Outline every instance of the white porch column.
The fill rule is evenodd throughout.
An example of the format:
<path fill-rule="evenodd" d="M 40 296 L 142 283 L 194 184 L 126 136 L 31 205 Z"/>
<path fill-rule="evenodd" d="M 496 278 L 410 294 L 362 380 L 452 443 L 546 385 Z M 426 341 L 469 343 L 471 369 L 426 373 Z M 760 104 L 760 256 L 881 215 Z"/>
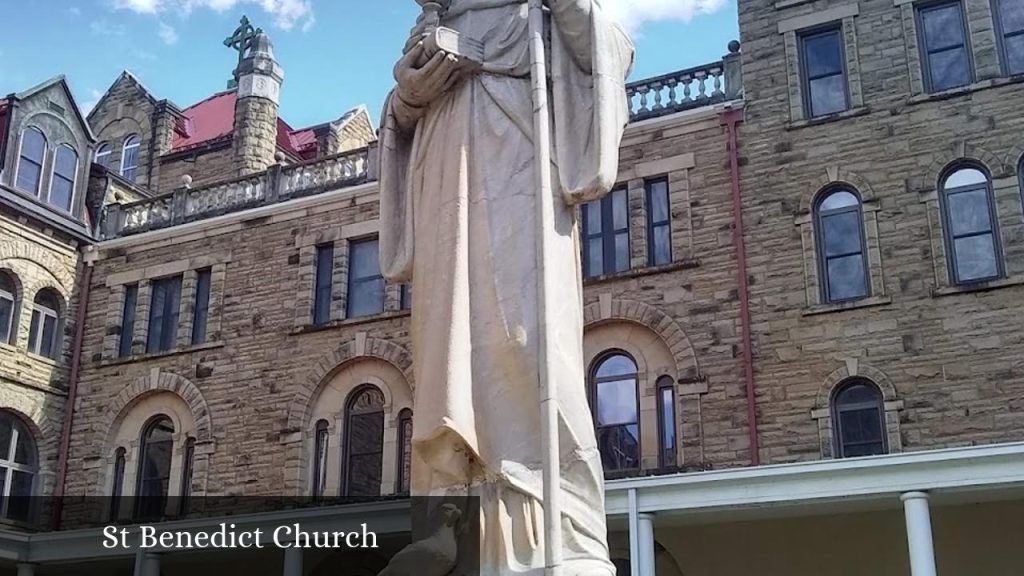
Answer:
<path fill-rule="evenodd" d="M 18 563 L 17 566 L 17 576 L 34 576 L 35 572 L 36 565 L 29 563 Z"/>
<path fill-rule="evenodd" d="M 928 494 L 924 492 L 909 492 L 901 495 L 901 499 L 904 505 L 911 570 L 911 576 L 936 576 L 937 572 L 936 568 L 931 524 L 928 499 Z"/>
<path fill-rule="evenodd" d="M 303 549 L 295 546 L 284 549 L 283 576 L 303 576 Z"/>
<path fill-rule="evenodd" d="M 149 552 L 143 552 L 141 576 L 160 576 L 160 554 Z"/>
<path fill-rule="evenodd" d="M 639 572 L 637 576 L 655 576 L 655 549 L 654 526 L 654 514 L 640 513 L 638 516 L 638 528 L 637 533 L 638 549 L 637 551 Z"/>

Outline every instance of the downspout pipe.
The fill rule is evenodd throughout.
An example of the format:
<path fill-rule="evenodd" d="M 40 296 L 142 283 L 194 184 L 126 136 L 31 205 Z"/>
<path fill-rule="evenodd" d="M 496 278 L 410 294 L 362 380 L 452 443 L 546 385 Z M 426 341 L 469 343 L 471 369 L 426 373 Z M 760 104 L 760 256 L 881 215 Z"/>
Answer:
<path fill-rule="evenodd" d="M 67 396 L 64 409 L 62 436 L 59 449 L 56 483 L 53 496 L 54 505 L 52 513 L 52 527 L 55 531 L 60 527 L 68 466 L 70 445 L 75 403 L 76 403 L 86 319 L 93 269 L 93 265 L 89 258 L 84 257 L 84 269 L 80 279 L 78 308 L 77 310 L 75 332 L 72 347 L 72 356 Z M 90 245 L 85 248 L 87 254 L 96 248 Z"/>
<path fill-rule="evenodd" d="M 734 241 L 737 257 L 738 292 L 740 303 L 741 329 L 744 375 L 745 382 L 751 465 L 756 466 L 760 465 L 760 455 L 756 408 L 755 384 L 753 365 L 751 320 L 749 290 L 743 222 L 738 150 L 738 125 L 743 122 L 743 109 L 728 109 L 720 115 L 720 123 L 727 132 L 734 221 Z"/>

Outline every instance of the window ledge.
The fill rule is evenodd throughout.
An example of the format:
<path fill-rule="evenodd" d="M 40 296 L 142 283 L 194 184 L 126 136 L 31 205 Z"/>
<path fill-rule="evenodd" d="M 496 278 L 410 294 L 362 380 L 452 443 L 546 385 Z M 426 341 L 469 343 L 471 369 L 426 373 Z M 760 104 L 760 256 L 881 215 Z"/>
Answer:
<path fill-rule="evenodd" d="M 361 317 L 338 320 L 333 320 L 327 323 L 318 325 L 310 324 L 303 325 L 293 329 L 289 335 L 296 335 L 326 331 L 342 327 L 372 323 L 392 319 L 410 316 L 411 310 L 399 310 L 397 311 L 385 311 L 384 313 Z"/>
<path fill-rule="evenodd" d="M 892 298 L 889 296 L 875 296 L 847 302 L 817 305 L 811 307 L 803 312 L 802 316 L 812 316 L 840 312 L 849 310 L 865 308 L 888 305 L 892 303 Z"/>
<path fill-rule="evenodd" d="M 1024 285 L 1024 276 L 1015 276 L 1011 277 L 964 285 L 948 286 L 935 289 L 931 292 L 933 297 L 938 297 L 969 293 L 986 291 L 1013 286 Z"/>
<path fill-rule="evenodd" d="M 1024 82 L 1024 75 L 1014 75 L 1016 76 L 1000 77 L 978 81 L 968 85 L 933 93 L 925 93 L 910 97 L 906 100 L 908 105 L 915 105 L 930 102 L 945 100 L 988 89 Z"/>
<path fill-rule="evenodd" d="M 584 277 L 583 282 L 584 286 L 588 286 L 613 281 L 659 274 L 673 271 L 699 268 L 702 262 L 698 259 L 687 259 L 668 264 L 656 266 L 647 266 L 639 268 L 635 268 L 622 272 L 611 274 L 589 277 Z"/>
<path fill-rule="evenodd" d="M 101 366 L 107 366 L 127 364 L 192 353 L 225 347 L 224 341 L 215 341 L 196 345 L 191 345 L 183 347 L 177 347 L 170 350 L 158 352 L 132 355 L 130 356 L 107 359 L 101 362 Z"/>
<path fill-rule="evenodd" d="M 872 110 L 866 106 L 852 108 L 845 111 L 825 116 L 791 121 L 787 126 L 787 130 L 795 130 L 811 126 L 815 126 L 862 116 L 869 114 Z"/>

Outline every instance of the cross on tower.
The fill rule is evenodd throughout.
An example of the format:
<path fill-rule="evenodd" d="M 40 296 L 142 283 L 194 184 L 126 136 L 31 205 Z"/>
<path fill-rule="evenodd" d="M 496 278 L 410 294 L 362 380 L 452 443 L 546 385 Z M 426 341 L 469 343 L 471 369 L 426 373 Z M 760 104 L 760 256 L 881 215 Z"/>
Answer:
<path fill-rule="evenodd" d="M 262 31 L 262 29 L 253 27 L 247 17 L 243 16 L 240 21 L 240 25 L 233 33 L 233 34 L 224 40 L 224 46 L 238 50 L 238 63 L 233 73 L 233 79 L 228 81 L 228 89 L 236 88 L 238 83 L 238 69 L 244 57 L 246 52 L 252 45 L 255 39 Z"/>

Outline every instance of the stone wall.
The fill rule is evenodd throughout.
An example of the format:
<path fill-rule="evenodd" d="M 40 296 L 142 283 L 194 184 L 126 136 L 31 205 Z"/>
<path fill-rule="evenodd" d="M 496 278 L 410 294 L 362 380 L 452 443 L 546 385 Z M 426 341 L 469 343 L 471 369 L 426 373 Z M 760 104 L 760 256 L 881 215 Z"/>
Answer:
<path fill-rule="evenodd" d="M 746 121 L 741 130 L 742 181 L 752 302 L 762 461 L 774 463 L 831 456 L 829 401 L 833 388 L 848 377 L 869 377 L 884 389 L 890 452 L 1020 440 L 1024 421 L 1024 373 L 1018 360 L 1024 348 L 1022 303 L 1024 272 L 1024 227 L 1017 165 L 1022 152 L 1024 120 L 1018 112 L 1022 85 L 999 78 L 987 1 L 967 0 L 977 82 L 966 88 L 935 95 L 923 94 L 912 4 L 897 2 L 868 3 L 780 2 L 751 0 L 740 3 Z M 944 169 L 960 160 L 975 161 L 991 174 L 1006 279 L 966 288 L 950 285 L 936 189 Z M 811 209 L 818 192 L 834 184 L 854 189 L 863 199 L 872 297 L 844 306 L 821 305 Z M 803 118 L 797 44 L 800 30 L 831 23 L 842 26 L 852 109 L 833 118 L 810 120 Z"/>
<path fill-rule="evenodd" d="M 345 319 L 348 241 L 376 233 L 378 213 L 375 184 L 296 201 L 260 218 L 187 225 L 121 241 L 98 253 L 86 326 L 79 403 L 72 440 L 69 494 L 95 494 L 108 490 L 119 423 L 140 421 L 135 411 L 152 397 L 176 395 L 187 403 L 196 423 L 207 417 L 209 433 L 196 444 L 204 459 L 193 480 L 193 494 L 254 494 L 309 493 L 313 416 L 331 413 L 332 451 L 345 424 L 339 400 L 357 381 L 376 383 L 386 393 L 384 494 L 395 491 L 394 459 L 398 414 L 411 396 L 412 381 L 407 312 L 400 310 L 399 286 L 388 286 L 384 313 L 370 318 Z M 731 244 L 730 192 L 723 134 L 715 108 L 631 129 L 624 145 L 622 183 L 629 186 L 633 271 L 588 281 L 585 288 L 587 363 L 609 349 L 629 349 L 640 365 L 642 435 L 644 467 L 658 468 L 657 431 L 653 385 L 661 375 L 676 380 L 678 434 L 682 446 L 674 466 L 692 468 L 740 466 L 749 462 L 742 366 L 739 360 L 735 253 Z M 144 354 L 149 285 L 155 278 L 184 274 L 179 335 L 173 351 Z M 668 177 L 672 196 L 674 262 L 657 268 L 646 267 L 645 178 Z M 335 266 L 331 322 L 322 328 L 310 325 L 316 245 L 335 242 Z M 194 270 L 212 266 L 214 277 L 208 342 L 193 347 L 187 336 L 195 301 Z M 140 285 L 132 355 L 117 358 L 126 284 Z"/>
<path fill-rule="evenodd" d="M 277 138 L 278 106 L 274 101 L 259 97 L 246 97 L 238 100 L 235 106 L 235 132 L 233 136 L 234 155 L 237 171 L 236 175 L 240 176 L 262 171 L 274 164 L 277 151 Z"/>
<path fill-rule="evenodd" d="M 153 171 L 158 156 L 165 147 L 154 141 L 153 121 L 157 106 L 156 101 L 134 77 L 128 73 L 123 73 L 108 90 L 88 116 L 88 121 L 97 139 L 97 147 L 104 142 L 111 146 L 110 169 L 120 174 L 124 142 L 131 135 L 139 136 L 141 143 L 138 154 L 138 168 L 134 183 L 141 187 L 149 188 L 158 182 Z M 169 138 L 171 134 L 164 130 L 159 133 Z"/>
<path fill-rule="evenodd" d="M 196 187 L 222 180 L 233 178 L 239 175 L 230 139 L 201 148 L 191 153 L 183 153 L 166 156 L 160 160 L 159 189 L 162 193 L 167 193 L 183 186 L 183 178 L 186 174 L 192 177 L 192 186 Z"/>

